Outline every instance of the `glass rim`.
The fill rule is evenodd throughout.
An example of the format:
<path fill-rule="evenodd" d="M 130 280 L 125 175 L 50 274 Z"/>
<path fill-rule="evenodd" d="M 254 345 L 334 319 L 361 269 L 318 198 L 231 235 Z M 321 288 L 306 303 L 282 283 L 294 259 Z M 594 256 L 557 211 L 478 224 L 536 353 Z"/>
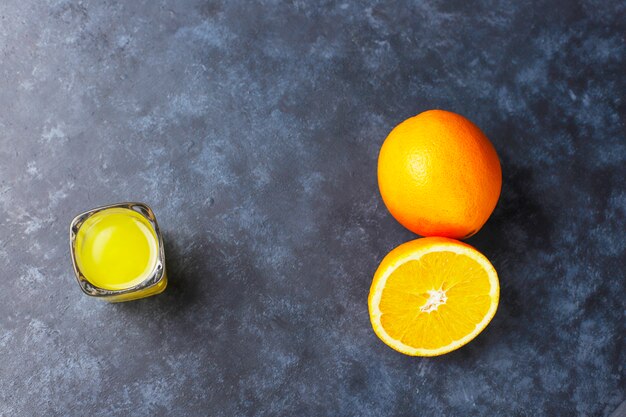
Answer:
<path fill-rule="evenodd" d="M 165 263 L 163 239 L 156 218 L 153 211 L 147 204 L 139 202 L 124 202 L 97 207 L 79 214 L 71 221 L 69 230 L 70 236 L 70 253 L 75 277 L 82 291 L 89 296 L 106 298 L 129 294 L 156 286 L 163 280 L 165 273 Z M 131 287 L 119 290 L 110 290 L 99 287 L 93 284 L 87 279 L 78 266 L 76 259 L 75 248 L 77 234 L 80 228 L 86 220 L 97 213 L 114 208 L 122 208 L 131 210 L 140 214 L 148 221 L 153 228 L 157 238 L 158 250 L 156 263 L 150 275 L 138 284 Z"/>

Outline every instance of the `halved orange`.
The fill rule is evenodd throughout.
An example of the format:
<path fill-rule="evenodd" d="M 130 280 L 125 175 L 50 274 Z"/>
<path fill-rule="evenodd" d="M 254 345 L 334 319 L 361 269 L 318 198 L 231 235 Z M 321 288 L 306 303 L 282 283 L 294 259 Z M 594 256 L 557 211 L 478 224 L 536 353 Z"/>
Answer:
<path fill-rule="evenodd" d="M 438 237 L 427 237 L 404 243 L 393 250 L 384 258 L 375 274 L 368 300 L 370 318 L 374 331 L 381 340 L 393 349 L 405 354 L 415 356 L 436 356 L 455 350 L 475 338 L 488 324 L 496 312 L 499 298 L 499 285 L 497 273 L 487 258 L 471 246 L 456 240 Z"/>

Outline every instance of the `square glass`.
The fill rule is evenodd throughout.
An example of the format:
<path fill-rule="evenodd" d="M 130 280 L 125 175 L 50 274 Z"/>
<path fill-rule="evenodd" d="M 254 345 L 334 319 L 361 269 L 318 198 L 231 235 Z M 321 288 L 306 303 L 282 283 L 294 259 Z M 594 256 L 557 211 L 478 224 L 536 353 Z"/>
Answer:
<path fill-rule="evenodd" d="M 165 290 L 167 283 L 163 239 L 154 214 L 150 207 L 145 204 L 136 202 L 126 202 L 96 208 L 80 214 L 73 219 L 70 226 L 70 251 L 74 272 L 78 283 L 82 291 L 89 296 L 98 297 L 110 302 L 128 301 L 158 294 Z M 130 210 L 134 213 L 128 213 L 128 217 L 136 217 L 143 228 L 152 228 L 148 232 L 154 239 L 157 247 L 152 249 L 157 253 L 149 255 L 152 257 L 157 256 L 150 263 L 148 272 L 144 278 L 139 278 L 139 283 L 134 281 L 128 287 L 118 288 L 101 288 L 107 285 L 97 285 L 88 279 L 81 267 L 80 253 L 78 253 L 77 242 L 80 246 L 85 238 L 79 235 L 86 221 L 90 231 L 93 227 L 89 225 L 90 221 L 102 217 L 106 218 L 109 213 L 124 217 L 125 209 Z M 110 233 L 106 230 L 92 232 L 104 234 Z M 91 235 L 92 240 L 97 240 L 97 235 Z M 127 242 L 131 246 L 135 242 Z M 96 215 L 100 217 L 91 218 Z M 102 237 L 106 239 L 107 235 Z"/>

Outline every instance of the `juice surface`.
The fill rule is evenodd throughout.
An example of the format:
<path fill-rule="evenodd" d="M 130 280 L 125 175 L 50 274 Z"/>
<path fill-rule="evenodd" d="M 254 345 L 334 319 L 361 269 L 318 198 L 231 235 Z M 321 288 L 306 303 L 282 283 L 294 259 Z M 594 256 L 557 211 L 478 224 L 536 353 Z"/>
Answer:
<path fill-rule="evenodd" d="M 75 244 L 75 255 L 77 266 L 89 282 L 98 287 L 109 290 L 118 290 L 130 288 L 140 283 L 150 276 L 156 265 L 158 257 L 158 240 L 152 225 L 140 214 L 132 210 L 124 208 L 111 208 L 99 212 L 88 218 L 81 226 L 77 234 Z"/>

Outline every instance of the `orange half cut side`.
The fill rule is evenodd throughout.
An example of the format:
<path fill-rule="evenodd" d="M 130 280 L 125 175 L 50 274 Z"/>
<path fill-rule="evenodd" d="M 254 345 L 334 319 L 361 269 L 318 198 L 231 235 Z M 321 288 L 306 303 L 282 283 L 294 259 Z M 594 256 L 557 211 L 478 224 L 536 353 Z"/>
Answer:
<path fill-rule="evenodd" d="M 374 331 L 381 340 L 392 348 L 404 354 L 415 356 L 436 356 L 455 350 L 475 338 L 487 325 L 496 313 L 499 299 L 499 285 L 497 273 L 486 257 L 469 245 L 452 239 L 433 237 L 427 237 L 408 242 L 394 249 L 384 258 L 375 274 L 368 301 L 370 317 Z"/>

